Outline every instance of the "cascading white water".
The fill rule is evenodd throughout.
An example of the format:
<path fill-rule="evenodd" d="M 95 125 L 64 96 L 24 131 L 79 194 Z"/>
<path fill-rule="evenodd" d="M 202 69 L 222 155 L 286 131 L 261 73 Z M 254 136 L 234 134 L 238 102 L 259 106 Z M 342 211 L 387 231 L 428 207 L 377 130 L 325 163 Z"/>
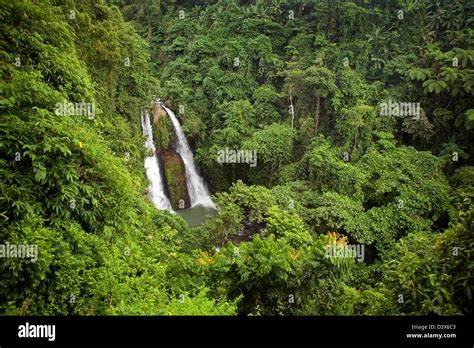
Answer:
<path fill-rule="evenodd" d="M 153 141 L 152 128 L 148 112 L 141 111 L 141 121 L 143 133 L 146 137 L 145 144 L 146 149 L 153 151 L 153 155 L 145 157 L 145 167 L 147 176 L 150 181 L 149 192 L 150 197 L 155 206 L 159 209 L 166 209 L 172 211 L 172 207 L 169 200 L 165 194 L 163 180 L 161 174 L 155 147 Z"/>
<path fill-rule="evenodd" d="M 177 138 L 178 142 L 176 151 L 181 157 L 184 163 L 186 175 L 187 188 L 191 203 L 191 206 L 200 205 L 215 209 L 215 206 L 211 199 L 209 191 L 202 177 L 197 172 L 194 161 L 192 152 L 190 148 L 187 140 L 179 122 L 179 121 L 173 112 L 161 103 L 160 103 L 171 119 Z"/>

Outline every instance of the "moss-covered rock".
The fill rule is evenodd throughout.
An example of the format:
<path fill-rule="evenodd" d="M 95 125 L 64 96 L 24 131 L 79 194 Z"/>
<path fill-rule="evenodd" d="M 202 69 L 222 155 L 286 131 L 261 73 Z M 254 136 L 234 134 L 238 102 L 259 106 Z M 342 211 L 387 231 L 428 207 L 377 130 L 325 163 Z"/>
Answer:
<path fill-rule="evenodd" d="M 172 207 L 176 210 L 190 207 L 190 202 L 186 184 L 186 177 L 184 164 L 179 154 L 167 151 L 160 154 L 163 162 L 165 181 L 168 191 L 169 197 Z"/>
<path fill-rule="evenodd" d="M 158 151 L 166 151 L 171 150 L 171 144 L 174 142 L 172 141 L 175 136 L 172 127 L 171 120 L 167 117 L 160 117 L 157 121 L 152 127 L 153 131 L 153 136 L 155 143 L 155 145 Z"/>

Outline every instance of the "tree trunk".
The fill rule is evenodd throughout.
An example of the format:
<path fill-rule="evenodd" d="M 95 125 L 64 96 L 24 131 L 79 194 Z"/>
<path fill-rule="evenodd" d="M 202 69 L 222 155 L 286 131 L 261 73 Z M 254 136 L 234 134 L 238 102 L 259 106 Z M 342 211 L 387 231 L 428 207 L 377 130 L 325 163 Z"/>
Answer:
<path fill-rule="evenodd" d="M 316 115 L 315 130 L 317 134 L 317 132 L 319 127 L 320 111 L 320 97 L 318 96 L 316 96 Z"/>
<path fill-rule="evenodd" d="M 353 150 L 355 150 L 357 146 L 358 139 L 359 133 L 359 128 L 356 128 L 355 139 L 354 138 Z"/>
<path fill-rule="evenodd" d="M 291 89 L 291 85 L 289 89 L 289 94 L 291 110 L 291 115 L 292 113 L 291 120 L 291 127 L 294 128 L 294 110 L 292 94 Z"/>

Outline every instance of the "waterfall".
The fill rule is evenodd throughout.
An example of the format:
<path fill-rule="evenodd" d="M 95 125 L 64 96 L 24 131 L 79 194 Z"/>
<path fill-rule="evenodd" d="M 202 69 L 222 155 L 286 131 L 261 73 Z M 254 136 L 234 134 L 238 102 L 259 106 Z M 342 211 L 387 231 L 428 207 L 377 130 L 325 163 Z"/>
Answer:
<path fill-rule="evenodd" d="M 187 188 L 191 203 L 191 206 L 200 205 L 211 208 L 215 208 L 215 206 L 211 199 L 209 191 L 202 177 L 197 172 L 194 161 L 192 152 L 184 133 L 178 120 L 174 113 L 160 102 L 159 102 L 171 119 L 178 141 L 176 152 L 181 156 L 185 167 Z"/>
<path fill-rule="evenodd" d="M 153 141 L 152 129 L 149 115 L 147 111 L 141 113 L 141 121 L 143 133 L 146 137 L 145 146 L 148 150 L 152 150 L 153 154 L 145 158 L 145 167 L 147 176 L 150 182 L 149 193 L 151 200 L 158 209 L 167 209 L 173 211 L 170 202 L 165 194 L 163 180 L 161 174 L 155 147 Z"/>

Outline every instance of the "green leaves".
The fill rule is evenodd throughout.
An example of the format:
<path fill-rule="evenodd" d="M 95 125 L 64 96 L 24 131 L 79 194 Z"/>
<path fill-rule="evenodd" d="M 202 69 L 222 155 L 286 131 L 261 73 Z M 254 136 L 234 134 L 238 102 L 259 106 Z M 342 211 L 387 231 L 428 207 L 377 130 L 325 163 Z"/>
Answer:
<path fill-rule="evenodd" d="M 0 265 L 0 314 L 163 315 L 227 315 L 244 314 L 295 315 L 454 314 L 472 312 L 472 213 L 467 203 L 473 196 L 470 159 L 474 114 L 470 98 L 474 92 L 472 30 L 464 28 L 463 4 L 428 7 L 428 33 L 421 26 L 422 5 L 412 3 L 402 26 L 388 9 L 350 3 L 301 7 L 296 20 L 288 20 L 285 4 L 258 5 L 207 4 L 202 17 L 185 2 L 186 20 L 176 19 L 176 7 L 168 2 L 132 0 L 118 7 L 89 1 L 56 2 L 7 2 L 0 12 L 0 26 L 6 37 L 0 43 L 1 70 L 0 175 L 0 242 L 38 244 L 39 261 L 5 259 Z M 186 107 L 181 120 L 203 170 L 215 192 L 219 213 L 192 231 L 180 217 L 157 210 L 146 201 L 147 184 L 143 169 L 144 146 L 138 119 L 139 111 L 154 97 L 166 98 L 172 108 Z M 344 234 L 352 242 L 366 245 L 368 265 L 326 256 L 324 232 Z M 377 104 L 389 97 L 423 104 L 423 112 L 417 120 L 387 120 L 377 116 Z M 55 104 L 62 101 L 97 103 L 96 119 L 55 114 Z M 256 151 L 256 165 L 217 162 L 217 152 L 225 148 Z M 169 120 L 163 117 L 154 129 L 158 149 L 173 149 Z M 443 170 L 454 173 L 449 187 Z M 464 163 L 462 167 L 452 160 L 454 151 Z M 449 199 L 464 210 L 457 212 L 449 206 Z M 135 23 L 124 22 L 119 7 Z M 68 18 L 70 7 L 76 11 L 75 21 Z M 403 294 L 405 302 L 397 306 L 398 295 Z M 148 39 L 140 38 L 135 27 Z M 340 64 L 349 58 L 349 67 Z M 448 212 L 453 219 L 448 228 Z"/>
<path fill-rule="evenodd" d="M 466 49 L 468 50 L 458 47 L 454 47 L 452 51 L 454 56 L 453 58 L 456 58 L 464 69 L 465 68 L 470 64 L 473 65 L 474 63 L 474 50 L 472 49 Z"/>
<path fill-rule="evenodd" d="M 412 68 L 414 69 L 409 70 L 408 75 L 410 79 L 415 80 L 423 81 L 432 76 L 432 72 L 431 69 L 416 68 Z"/>
<path fill-rule="evenodd" d="M 423 83 L 423 85 L 424 89 L 430 93 L 434 91 L 436 94 L 440 94 L 441 92 L 445 90 L 449 90 L 449 88 L 446 82 L 438 80 L 439 81 L 432 80 L 428 80 Z"/>
<path fill-rule="evenodd" d="M 386 259 L 381 267 L 384 283 L 379 285 L 385 287 L 392 293 L 393 298 L 403 294 L 403 302 L 399 302 L 395 308 L 395 313 L 451 315 L 472 312 L 472 308 L 466 308 L 467 303 L 471 301 L 469 287 L 474 283 L 474 277 L 472 273 L 472 262 L 470 255 L 474 244 L 469 241 L 470 230 L 472 222 L 472 208 L 468 208 L 467 213 L 459 212 L 448 230 L 443 233 L 435 235 L 428 233 L 411 233 L 397 242 L 392 249 L 386 255 Z"/>
<path fill-rule="evenodd" d="M 261 130 L 255 132 L 251 138 L 243 143 L 242 148 L 255 151 L 257 159 L 257 164 L 255 169 L 257 173 L 251 177 L 252 182 L 257 183 L 272 182 L 276 181 L 278 175 L 281 167 L 291 161 L 293 146 L 293 141 L 297 135 L 294 129 L 287 126 L 275 123 L 265 127 Z"/>
<path fill-rule="evenodd" d="M 308 231 L 302 219 L 298 215 L 294 215 L 275 206 L 273 206 L 268 210 L 266 220 L 268 233 L 272 233 L 279 237 L 285 238 L 289 244 L 295 248 L 298 248 L 302 246 L 307 246 L 311 244 L 312 240 L 311 234 Z"/>
<path fill-rule="evenodd" d="M 441 77 L 443 77 L 444 81 L 448 82 L 452 82 L 456 80 L 458 78 L 458 74 L 456 70 L 452 68 L 443 67 L 441 68 L 442 72 L 440 74 Z"/>
<path fill-rule="evenodd" d="M 473 128 L 474 126 L 474 109 L 470 109 L 465 112 L 465 120 L 464 124 L 466 128 L 467 129 L 469 130 Z"/>

